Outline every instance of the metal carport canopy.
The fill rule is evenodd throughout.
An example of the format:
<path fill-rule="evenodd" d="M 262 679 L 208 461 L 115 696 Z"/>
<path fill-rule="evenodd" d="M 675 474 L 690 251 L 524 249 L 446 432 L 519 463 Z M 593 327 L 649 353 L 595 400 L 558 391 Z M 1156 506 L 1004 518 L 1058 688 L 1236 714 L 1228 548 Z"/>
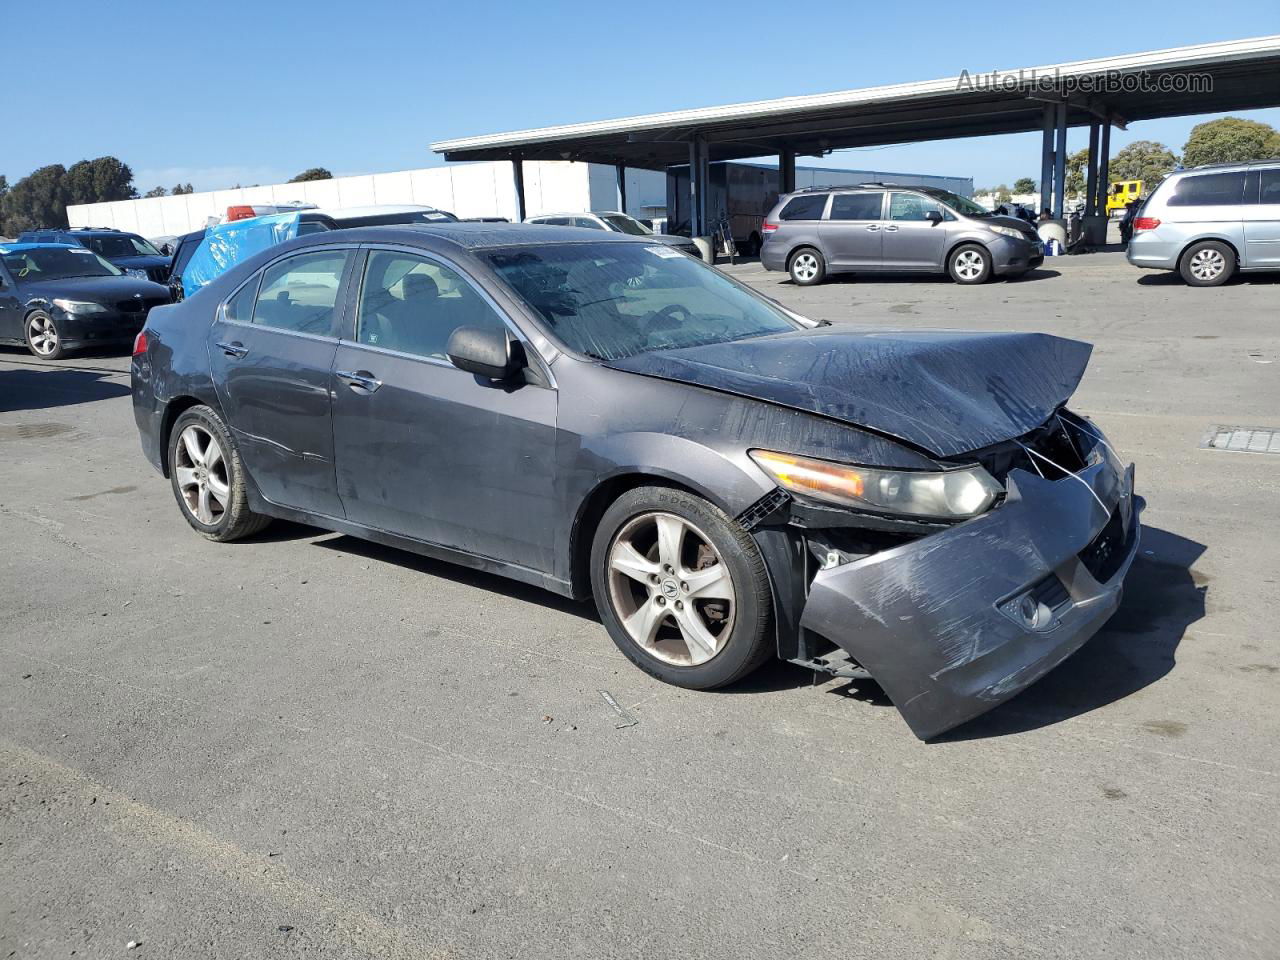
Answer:
<path fill-rule="evenodd" d="M 695 139 L 705 143 L 711 159 L 735 159 L 790 152 L 811 156 L 842 148 L 1042 130 L 1044 104 L 1066 101 L 1069 127 L 1105 120 L 1122 126 L 1129 121 L 1280 106 L 1280 36 L 1269 36 L 1052 65 L 997 71 L 999 78 L 1021 78 L 990 83 L 991 72 L 920 82 L 697 109 L 433 142 L 432 149 L 452 161 L 524 159 L 584 161 L 656 169 L 689 162 L 689 143 Z M 1207 78 L 1212 89 L 1199 89 L 1191 75 Z M 1046 77 L 1057 81 L 1052 87 L 1042 85 Z"/>

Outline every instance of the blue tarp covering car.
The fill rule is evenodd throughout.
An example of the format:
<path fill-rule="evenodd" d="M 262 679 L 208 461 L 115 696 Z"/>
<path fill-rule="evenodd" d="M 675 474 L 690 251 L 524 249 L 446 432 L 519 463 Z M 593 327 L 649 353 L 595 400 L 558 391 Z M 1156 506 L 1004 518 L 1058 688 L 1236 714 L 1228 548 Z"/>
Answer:
<path fill-rule="evenodd" d="M 233 221 L 210 227 L 182 274 L 182 282 L 186 297 L 190 296 L 235 265 L 269 248 L 298 236 L 300 217 L 298 213 L 270 215 Z"/>

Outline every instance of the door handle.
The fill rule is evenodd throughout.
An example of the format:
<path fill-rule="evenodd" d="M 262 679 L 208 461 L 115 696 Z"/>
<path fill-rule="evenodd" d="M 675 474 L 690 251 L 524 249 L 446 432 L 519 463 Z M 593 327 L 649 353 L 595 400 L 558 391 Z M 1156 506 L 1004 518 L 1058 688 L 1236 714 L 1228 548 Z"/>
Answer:
<path fill-rule="evenodd" d="M 875 224 L 871 224 L 866 227 L 867 232 L 876 232 L 881 229 L 879 225 Z"/>
<path fill-rule="evenodd" d="M 227 355 L 239 359 L 245 357 L 250 350 L 238 341 L 232 341 L 230 342 L 217 342 L 216 346 L 222 350 Z"/>
<path fill-rule="evenodd" d="M 900 229 L 896 226 L 891 225 L 884 227 L 884 232 L 896 232 Z"/>
<path fill-rule="evenodd" d="M 372 394 L 382 385 L 382 381 L 377 379 L 367 371 L 346 371 L 336 370 L 335 375 L 346 382 L 352 389 L 365 391 Z"/>

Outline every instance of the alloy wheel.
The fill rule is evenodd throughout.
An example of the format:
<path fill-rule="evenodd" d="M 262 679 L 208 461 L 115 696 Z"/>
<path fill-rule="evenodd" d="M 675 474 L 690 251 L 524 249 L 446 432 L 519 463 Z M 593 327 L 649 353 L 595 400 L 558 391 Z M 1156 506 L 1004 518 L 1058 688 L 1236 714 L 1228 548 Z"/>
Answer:
<path fill-rule="evenodd" d="M 817 257 L 810 253 L 800 253 L 793 262 L 792 271 L 796 279 L 807 282 L 815 278 L 819 269 Z"/>
<path fill-rule="evenodd" d="M 737 598 L 729 569 L 708 537 L 695 524 L 671 513 L 649 512 L 632 519 L 615 536 L 608 553 L 610 599 L 617 617 L 632 640 L 645 652 L 666 663 L 679 666 L 697 666 L 710 660 L 722 651 L 732 633 Z"/>
<path fill-rule="evenodd" d="M 1220 251 L 1212 248 L 1207 248 L 1198 251 L 1192 256 L 1189 264 L 1192 275 L 1199 281 L 1211 281 L 1219 277 L 1226 267 L 1226 260 Z"/>
<path fill-rule="evenodd" d="M 40 314 L 31 318 L 28 324 L 28 340 L 33 350 L 40 356 L 50 356 L 57 352 L 59 341 L 57 329 L 51 319 Z"/>
<path fill-rule="evenodd" d="M 982 275 L 985 268 L 985 259 L 977 250 L 964 250 L 957 255 L 954 264 L 955 272 L 962 280 L 969 281 L 975 280 Z"/>
<path fill-rule="evenodd" d="M 193 424 L 182 430 L 176 449 L 174 472 L 184 505 L 199 522 L 206 525 L 216 524 L 226 512 L 230 499 L 229 475 L 224 453 L 217 439 L 210 431 Z"/>

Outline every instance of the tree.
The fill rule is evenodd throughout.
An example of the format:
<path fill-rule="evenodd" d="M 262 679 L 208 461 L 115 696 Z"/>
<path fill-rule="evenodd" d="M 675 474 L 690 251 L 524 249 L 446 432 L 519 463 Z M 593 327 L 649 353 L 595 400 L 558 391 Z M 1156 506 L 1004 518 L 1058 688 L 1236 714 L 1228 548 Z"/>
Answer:
<path fill-rule="evenodd" d="M 1001 184 L 991 189 L 993 196 L 997 203 L 1007 202 L 1011 199 L 1012 195 L 1009 188 L 1006 184 Z"/>
<path fill-rule="evenodd" d="M 1147 194 L 1178 165 L 1178 157 L 1163 143 L 1147 140 L 1138 140 L 1123 148 L 1109 160 L 1109 176 L 1112 181 L 1129 180 L 1141 180 L 1145 182 L 1143 193 Z"/>
<path fill-rule="evenodd" d="M 1023 177 L 1016 180 L 1012 189 L 1015 194 L 1025 194 L 1037 192 L 1037 181 L 1029 177 Z"/>
<path fill-rule="evenodd" d="M 171 189 L 170 193 L 175 196 L 195 193 L 193 186 L 189 182 L 184 185 L 180 183 L 176 185 Z"/>
<path fill-rule="evenodd" d="M 65 184 L 65 202 L 69 204 L 82 204 L 122 200 L 136 198 L 137 193 L 132 184 L 132 172 L 128 165 L 111 156 L 104 156 L 91 160 L 84 160 L 74 164 L 66 171 Z"/>
<path fill-rule="evenodd" d="M 1225 117 L 1195 125 L 1184 147 L 1183 163 L 1186 167 L 1214 163 L 1229 163 L 1268 159 L 1280 156 L 1280 131 L 1265 123 L 1236 117 Z"/>
<path fill-rule="evenodd" d="M 1066 157 L 1065 191 L 1067 195 L 1075 197 L 1083 196 L 1087 187 L 1085 171 L 1088 160 L 1088 148 L 1082 149 Z"/>
<path fill-rule="evenodd" d="M 56 164 L 40 168 L 18 181 L 7 191 L 0 206 L 0 234 L 15 236 L 22 231 L 48 226 L 66 226 L 66 205 L 63 182 L 67 172 L 62 165 Z"/>
<path fill-rule="evenodd" d="M 167 195 L 167 191 L 164 187 L 158 186 L 144 193 L 142 198 L 152 198 L 163 197 Z"/>
<path fill-rule="evenodd" d="M 287 182 L 294 183 L 332 179 L 333 175 L 330 171 L 322 167 L 316 167 L 307 169 Z"/>

